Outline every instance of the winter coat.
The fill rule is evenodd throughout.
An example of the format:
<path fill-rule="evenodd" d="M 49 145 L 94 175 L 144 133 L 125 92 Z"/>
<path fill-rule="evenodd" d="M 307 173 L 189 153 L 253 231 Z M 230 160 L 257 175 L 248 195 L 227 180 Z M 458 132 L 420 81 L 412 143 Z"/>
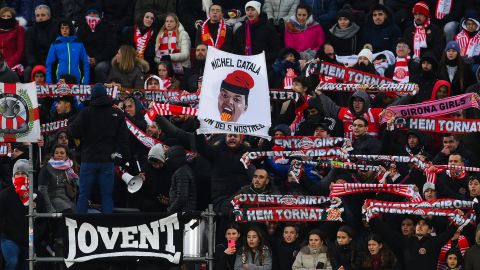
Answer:
<path fill-rule="evenodd" d="M 57 22 L 52 19 L 44 22 L 37 22 L 30 28 L 26 31 L 25 56 L 28 65 L 32 66 L 40 64 L 44 65 L 51 45 L 55 40 L 58 34 L 57 30 L 58 30 Z"/>
<path fill-rule="evenodd" d="M 336 243 L 332 245 L 331 258 L 331 264 L 333 269 L 337 269 L 341 266 L 343 266 L 345 270 L 355 270 L 360 269 L 362 256 L 360 256 L 360 252 L 356 249 L 354 241 L 345 246 L 341 246 Z"/>
<path fill-rule="evenodd" d="M 248 264 L 248 270 L 272 270 L 272 255 L 270 249 L 267 247 L 265 245 L 261 251 L 256 250 L 253 255 L 249 252 L 240 250 L 237 254 L 235 261 L 234 270 L 243 270 L 243 266 L 244 262 L 242 257 L 245 256 L 246 258 L 245 264 Z M 262 261 L 259 257 L 263 256 Z M 246 255 L 241 253 L 246 252 Z"/>
<path fill-rule="evenodd" d="M 184 68 L 188 68 L 191 66 L 190 59 L 190 54 L 191 44 L 190 37 L 181 24 L 180 25 L 178 31 L 179 32 L 177 36 L 176 47 L 180 51 L 178 52 L 169 54 L 172 62 L 179 62 Z M 155 38 L 155 50 L 158 51 L 160 44 L 159 40 L 164 33 L 160 31 Z M 155 61 L 158 65 L 160 58 L 156 56 Z"/>
<path fill-rule="evenodd" d="M 113 79 L 118 80 L 122 87 L 133 88 L 144 88 L 144 73 L 148 72 L 150 68 L 148 62 L 140 58 L 136 58 L 136 64 L 132 72 L 126 73 L 120 70 L 116 61 L 113 57 L 111 64 L 112 65 L 108 76 L 107 81 Z"/>
<path fill-rule="evenodd" d="M 117 28 L 121 31 L 123 27 L 130 25 L 133 20 L 134 22 L 135 1 L 127 0 L 102 0 L 102 6 L 103 16 L 102 20 L 107 21 L 120 28 Z"/>
<path fill-rule="evenodd" d="M 404 269 L 432 269 L 437 263 L 438 255 L 441 249 L 449 240 L 453 236 L 457 229 L 457 227 L 453 225 L 449 225 L 445 231 L 439 232 L 437 236 L 425 236 L 420 239 L 415 236 L 409 237 L 405 237 L 397 231 L 392 229 L 389 224 L 377 218 L 370 219 L 370 224 L 373 230 L 381 235 L 385 239 L 386 243 L 394 249 L 402 250 L 403 254 L 397 256 L 399 259 L 403 257 Z"/>
<path fill-rule="evenodd" d="M 263 5 L 262 10 L 267 15 L 268 19 L 273 19 L 275 25 L 278 25 L 280 19 L 282 19 L 285 23 L 290 17 L 295 15 L 296 8 L 301 0 L 265 0 Z"/>
<path fill-rule="evenodd" d="M 184 70 L 185 72 L 182 80 L 180 85 L 180 89 L 185 90 L 191 93 L 195 93 L 198 89 L 198 81 L 199 77 L 203 76 L 205 64 L 205 60 L 197 61 L 199 60 L 194 60 L 193 65 L 191 68 Z"/>
<path fill-rule="evenodd" d="M 277 55 L 281 48 L 281 41 L 274 27 L 268 23 L 268 22 L 264 17 L 260 17 L 258 23 L 251 25 L 251 39 L 252 53 L 253 55 L 262 53 L 262 51 L 265 51 L 265 57 L 268 67 L 276 60 Z M 243 22 L 241 26 L 237 30 L 234 34 L 236 47 L 235 50 L 236 54 L 245 55 L 246 37 L 246 22 Z"/>
<path fill-rule="evenodd" d="M 273 259 L 273 265 L 272 269 L 285 270 L 291 270 L 297 254 L 300 249 L 300 245 L 298 239 L 294 242 L 290 243 L 285 242 L 283 238 L 281 239 L 277 239 L 272 247 Z"/>
<path fill-rule="evenodd" d="M 464 94 L 467 87 L 476 83 L 476 80 L 471 67 L 469 64 L 463 64 L 463 88 L 461 85 L 460 78 L 461 76 L 458 69 L 460 67 L 457 65 L 451 67 L 457 67 L 454 75 L 451 81 L 448 70 L 449 64 L 444 64 L 439 66 L 438 79 L 441 80 L 445 80 L 451 83 L 451 88 L 452 96 Z M 459 54 L 457 57 L 461 57 Z"/>
<path fill-rule="evenodd" d="M 473 270 L 480 269 L 480 243 L 477 243 L 477 244 L 470 247 L 466 252 L 464 256 L 465 268 L 463 269 L 468 270 Z"/>
<path fill-rule="evenodd" d="M 307 22 L 307 29 L 301 32 L 288 30 L 294 25 L 290 21 L 286 22 L 284 37 L 285 47 L 290 47 L 301 53 L 308 50 L 311 50 L 315 52 L 325 43 L 325 34 L 322 26 L 313 20 L 312 16 L 310 16 Z M 300 40 L 303 42 L 298 42 Z"/>
<path fill-rule="evenodd" d="M 95 31 L 93 33 L 90 28 L 84 20 L 80 24 L 77 31 L 77 36 L 80 42 L 84 44 L 88 57 L 94 58 L 97 64 L 102 61 L 110 61 L 116 52 L 117 46 L 117 37 L 115 33 L 113 25 L 106 21 L 102 21 L 95 27 Z"/>
<path fill-rule="evenodd" d="M 113 103 L 109 96 L 101 96 L 91 101 L 90 106 L 84 109 L 80 112 L 72 123 L 69 122 L 68 133 L 75 138 L 79 138 L 81 143 L 81 162 L 111 162 L 111 154 L 117 151 L 118 146 L 119 152 L 124 156 L 129 156 L 128 146 L 128 138 L 129 132 L 126 126 L 123 111 L 112 107 Z"/>
<path fill-rule="evenodd" d="M 396 264 L 396 259 L 394 254 L 389 250 L 384 250 L 386 249 L 385 245 L 377 256 L 380 256 L 380 260 L 381 262 L 379 270 L 390 270 L 395 269 Z M 373 270 L 373 256 L 368 253 L 363 260 L 362 266 L 361 270 Z"/>
<path fill-rule="evenodd" d="M 167 209 L 167 212 L 171 213 L 176 212 L 196 210 L 197 204 L 197 186 L 194 174 L 189 164 L 187 164 L 185 152 L 182 146 L 173 146 L 169 148 L 167 153 L 168 157 L 166 164 L 173 172 L 169 194 L 170 204 Z"/>
<path fill-rule="evenodd" d="M 82 84 L 89 84 L 90 68 L 87 54 L 83 43 L 79 42 L 77 36 L 59 36 L 50 47 L 46 61 L 46 69 L 47 67 L 46 79 L 47 83 L 56 83 L 53 79 L 53 72 L 57 80 L 61 75 L 70 74 L 76 77 L 78 82 Z M 82 63 L 83 71 L 83 79 L 80 70 L 80 62 Z M 53 70 L 54 63 L 57 63 L 57 67 L 56 71 Z"/>
<path fill-rule="evenodd" d="M 211 146 L 206 144 L 204 136 L 196 136 L 196 146 L 199 153 L 209 161 L 211 162 L 211 195 L 212 199 L 215 199 L 223 197 L 228 198 L 234 194 L 243 186 L 251 184 L 251 179 L 240 160 L 243 154 L 248 151 L 248 146 L 242 145 L 235 149 L 228 148 L 225 142 L 221 141 L 218 145 Z"/>
<path fill-rule="evenodd" d="M 357 24 L 353 23 L 348 27 L 351 28 L 351 34 L 344 38 L 338 35 L 339 28 L 337 23 L 327 32 L 327 40 L 332 44 L 335 49 L 335 53 L 340 56 L 351 55 L 356 55 L 361 47 L 361 33 L 360 28 Z"/>
<path fill-rule="evenodd" d="M 436 25 L 432 23 L 426 28 L 426 38 L 427 48 L 421 48 L 421 56 L 427 51 L 433 52 L 436 58 L 439 60 L 445 47 L 445 39 L 443 31 Z M 413 43 L 415 31 L 414 21 L 411 25 L 406 28 L 404 32 L 403 37 L 412 49 L 414 47 L 414 43 Z M 413 55 L 413 49 L 412 50 L 411 50 Z"/>
<path fill-rule="evenodd" d="M 69 209 L 75 209 L 75 205 L 73 201 L 67 196 L 65 188 L 67 180 L 69 181 L 65 170 L 61 170 L 53 168 L 48 162 L 41 170 L 39 176 L 39 190 L 42 194 L 45 200 L 47 208 L 47 211 L 51 213 L 56 212 L 62 212 Z"/>
<path fill-rule="evenodd" d="M 169 197 L 169 193 L 171 182 L 171 172 L 167 168 L 163 167 L 160 169 L 153 168 L 148 162 L 144 170 L 145 174 L 145 180 L 139 192 L 140 198 L 139 207 L 141 212 L 166 212 L 168 204 L 163 204 L 159 198 L 164 199 Z"/>
<path fill-rule="evenodd" d="M 382 25 L 378 25 L 374 24 L 372 15 L 371 11 L 368 17 L 368 19 L 362 30 L 362 44 L 369 43 L 373 46 L 373 52 L 378 52 L 382 51 L 387 50 L 394 52 L 395 50 L 396 43 L 399 37 L 401 37 L 401 33 L 400 29 L 394 22 L 391 12 L 388 11 L 386 20 Z M 357 2 L 363 2 L 362 0 Z"/>
<path fill-rule="evenodd" d="M 0 70 L 0 82 L 5 83 L 16 83 L 20 82 L 20 81 L 17 74 L 7 67 L 4 67 L 4 70 Z"/>
<path fill-rule="evenodd" d="M 361 155 L 377 155 L 382 153 L 382 145 L 381 141 L 374 137 L 369 135 L 363 135 L 365 136 L 358 137 L 354 139 L 353 145 L 352 145 L 354 149 L 353 148 L 352 154 Z"/>
<path fill-rule="evenodd" d="M 437 175 L 437 180 L 435 184 L 438 195 L 438 197 L 443 198 L 452 198 L 460 200 L 465 200 L 468 194 L 468 180 L 469 176 L 468 174 L 464 177 L 460 179 L 455 179 L 450 176 L 451 171 L 448 171 Z"/>
<path fill-rule="evenodd" d="M 0 52 L 2 52 L 9 67 L 12 68 L 17 65 L 21 64 L 24 56 L 25 42 L 25 29 L 17 23 L 17 25 L 11 29 L 6 30 L 0 29 Z"/>
<path fill-rule="evenodd" d="M 215 260 L 214 269 L 217 270 L 233 270 L 234 268 L 235 261 L 236 257 L 236 254 L 229 255 L 223 252 L 226 248 L 227 250 L 228 244 L 226 240 L 225 240 L 221 243 L 216 245 L 215 249 L 214 262 Z M 236 242 L 236 250 L 240 250 L 241 248 L 238 242 Z"/>
<path fill-rule="evenodd" d="M 301 0 L 301 3 L 307 4 L 311 7 L 313 16 L 315 20 L 320 23 L 323 27 L 327 28 L 331 26 L 335 21 L 338 8 L 338 0 Z"/>
<path fill-rule="evenodd" d="M 327 251 L 325 246 L 323 246 L 317 251 L 312 250 L 309 246 L 304 246 L 297 255 L 293 264 L 292 267 L 293 270 L 302 269 L 320 269 L 316 267 L 319 263 L 323 263 L 324 266 L 321 269 L 326 269 L 332 269 Z"/>
<path fill-rule="evenodd" d="M 221 50 L 227 52 L 232 52 L 234 49 L 234 37 L 233 30 L 230 26 L 226 25 L 226 33 L 223 45 L 219 48 Z M 212 24 L 209 20 L 208 24 L 209 30 L 211 35 L 214 42 L 217 38 L 219 27 L 219 23 Z M 202 29 L 201 27 L 197 29 L 195 37 L 195 47 L 203 43 L 201 37 L 202 33 Z"/>

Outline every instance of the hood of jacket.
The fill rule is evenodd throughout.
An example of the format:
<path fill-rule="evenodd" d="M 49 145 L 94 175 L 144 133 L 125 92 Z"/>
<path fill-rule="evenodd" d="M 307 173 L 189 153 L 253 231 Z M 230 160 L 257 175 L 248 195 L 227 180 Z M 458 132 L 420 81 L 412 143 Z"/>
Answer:
<path fill-rule="evenodd" d="M 451 95 L 451 86 L 449 82 L 445 80 L 437 80 L 433 87 L 431 98 L 431 100 L 436 100 L 436 96 L 439 88 L 442 86 L 446 86 L 448 90 L 448 97 L 452 96 Z"/>
<path fill-rule="evenodd" d="M 102 96 L 98 97 L 93 100 L 90 101 L 90 105 L 93 107 L 104 107 L 109 106 L 111 107 L 113 105 L 113 101 L 110 96 L 106 95 L 107 96 Z"/>
<path fill-rule="evenodd" d="M 167 157 L 166 162 L 168 167 L 170 167 L 173 171 L 181 167 L 187 163 L 185 151 L 183 147 L 178 145 L 177 145 L 170 147 L 167 151 Z"/>
<path fill-rule="evenodd" d="M 45 76 L 46 74 L 46 67 L 42 65 L 36 65 L 32 70 L 31 74 L 31 78 L 30 78 L 33 83 L 34 79 L 35 73 L 40 72 L 44 74 Z"/>
<path fill-rule="evenodd" d="M 462 29 L 466 30 L 465 21 L 467 20 L 471 20 L 475 21 L 478 27 L 477 28 L 477 32 L 480 28 L 480 15 L 476 10 L 470 9 L 466 11 L 464 16 L 461 21 L 461 25 Z"/>
<path fill-rule="evenodd" d="M 351 113 L 354 114 L 353 103 L 353 99 L 356 98 L 361 98 L 364 102 L 364 106 L 362 112 L 359 114 L 357 115 L 362 115 L 371 107 L 371 103 L 370 98 L 367 93 L 363 90 L 359 90 L 355 92 L 349 99 L 348 107 Z"/>
<path fill-rule="evenodd" d="M 74 35 L 70 35 L 72 36 L 60 36 L 56 38 L 55 43 L 59 43 L 76 42 L 78 39 L 78 37 Z"/>

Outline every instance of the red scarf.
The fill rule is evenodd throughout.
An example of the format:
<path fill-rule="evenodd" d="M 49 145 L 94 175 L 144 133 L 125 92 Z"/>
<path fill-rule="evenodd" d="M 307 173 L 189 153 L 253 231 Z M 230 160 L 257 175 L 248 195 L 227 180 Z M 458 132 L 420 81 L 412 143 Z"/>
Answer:
<path fill-rule="evenodd" d="M 301 97 L 301 99 L 304 99 L 304 103 L 297 107 L 296 106 L 295 113 L 295 118 L 291 124 L 290 126 L 290 130 L 294 133 L 296 132 L 301 122 L 302 123 L 304 120 L 304 109 L 305 111 L 308 107 L 308 100 L 313 97 L 309 95 L 308 94 L 305 98 Z"/>
<path fill-rule="evenodd" d="M 214 48 L 220 49 L 223 45 L 225 41 L 227 29 L 226 31 L 226 25 L 223 19 L 221 20 L 220 20 L 218 28 L 217 35 L 216 39 L 214 41 L 209 29 L 208 22 L 211 20 L 209 19 L 203 23 L 201 31 L 201 35 L 202 43 L 206 45 L 216 47 Z"/>
<path fill-rule="evenodd" d="M 407 58 L 403 58 L 397 57 L 396 59 L 394 71 L 393 76 L 393 80 L 399 83 L 408 83 L 409 81 L 409 74 L 408 63 L 411 57 L 407 56 Z"/>
<path fill-rule="evenodd" d="M 419 26 L 414 22 L 415 30 L 413 41 L 414 55 L 416 57 L 420 57 L 420 54 L 421 48 L 427 48 L 426 38 L 427 32 L 426 34 L 426 29 L 430 24 L 430 20 L 428 17 L 424 24 Z"/>
<path fill-rule="evenodd" d="M 159 38 L 157 42 L 158 46 L 157 51 L 157 56 L 160 56 L 170 54 L 177 52 L 178 52 L 177 47 L 177 36 L 176 31 L 169 31 L 165 30 Z"/>
<path fill-rule="evenodd" d="M 153 31 L 152 29 L 148 30 L 147 32 L 142 35 L 142 34 L 140 30 L 136 25 L 135 27 L 134 40 L 136 49 L 137 57 L 144 59 L 144 53 L 146 49 L 148 43 L 152 35 Z"/>
<path fill-rule="evenodd" d="M 467 32 L 466 30 L 462 30 L 455 38 L 458 43 L 460 48 L 460 52 L 461 56 L 472 57 L 480 54 L 480 35 L 479 31 L 475 36 L 471 37 L 469 37 Z"/>
<path fill-rule="evenodd" d="M 452 247 L 452 240 L 449 240 L 441 249 L 438 259 L 437 269 L 447 269 L 446 266 L 446 254 Z M 459 249 L 462 255 L 464 255 L 466 251 L 470 246 L 466 237 L 462 235 L 460 235 L 457 241 L 457 245 L 453 247 L 455 247 Z"/>
<path fill-rule="evenodd" d="M 160 79 L 159 82 L 159 86 L 161 90 L 163 90 L 168 89 L 171 85 L 171 78 L 169 77 L 164 80 Z"/>
<path fill-rule="evenodd" d="M 451 12 L 453 1 L 451 0 L 438 0 L 437 3 L 436 7 L 436 11 L 435 15 L 437 19 L 441 20 L 442 19 Z"/>
<path fill-rule="evenodd" d="M 246 29 L 245 33 L 246 37 L 245 51 L 245 55 L 252 55 L 253 53 L 252 46 L 251 33 L 251 29 L 252 25 L 257 24 L 259 21 L 259 19 L 255 20 L 256 21 L 251 21 L 247 19 L 246 24 Z"/>

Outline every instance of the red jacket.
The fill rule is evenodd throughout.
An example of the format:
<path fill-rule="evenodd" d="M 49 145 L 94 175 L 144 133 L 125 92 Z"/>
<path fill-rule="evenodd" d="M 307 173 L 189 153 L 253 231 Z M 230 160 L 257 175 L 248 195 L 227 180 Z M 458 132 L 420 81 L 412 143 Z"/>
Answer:
<path fill-rule="evenodd" d="M 7 30 L 0 30 L 0 50 L 3 54 L 9 67 L 11 68 L 21 63 L 23 57 L 25 44 L 25 29 L 21 26 L 17 24 L 14 28 Z"/>

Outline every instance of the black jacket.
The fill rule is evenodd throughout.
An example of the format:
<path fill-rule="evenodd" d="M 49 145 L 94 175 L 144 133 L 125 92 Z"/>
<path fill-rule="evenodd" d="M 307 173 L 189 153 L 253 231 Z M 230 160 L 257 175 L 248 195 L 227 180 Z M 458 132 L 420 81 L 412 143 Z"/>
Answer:
<path fill-rule="evenodd" d="M 262 53 L 262 51 L 265 51 L 265 55 L 267 66 L 270 68 L 272 64 L 275 60 L 281 47 L 281 41 L 274 27 L 268 23 L 267 19 L 261 16 L 258 23 L 251 25 L 251 39 L 252 53 L 253 55 Z M 246 37 L 246 22 L 243 22 L 239 29 L 238 28 L 234 35 L 235 40 L 234 43 L 236 46 L 234 51 L 238 54 L 245 55 Z"/>
<path fill-rule="evenodd" d="M 32 67 L 39 64 L 45 65 L 46 60 L 50 46 L 55 40 L 58 35 L 58 31 L 57 22 L 51 18 L 50 20 L 43 22 L 37 22 L 30 28 L 26 31 L 25 50 L 25 57 L 28 64 Z"/>
<path fill-rule="evenodd" d="M 438 234 L 438 236 L 425 236 L 419 240 L 416 236 L 406 238 L 398 232 L 394 230 L 386 223 L 379 218 L 375 218 L 370 221 L 370 224 L 373 230 L 380 234 L 391 247 L 397 248 L 403 251 L 403 255 L 398 255 L 399 258 L 403 258 L 404 264 L 404 269 L 432 269 L 433 266 L 437 264 L 438 255 L 441 249 L 455 233 L 458 228 L 453 225 L 449 225 L 446 230 Z"/>
<path fill-rule="evenodd" d="M 189 164 L 187 164 L 185 152 L 182 146 L 171 146 L 167 153 L 168 160 L 167 158 L 166 164 L 173 172 L 169 194 L 170 204 L 167 210 L 170 213 L 183 211 L 196 210 L 197 202 L 197 187 L 194 174 Z"/>
<path fill-rule="evenodd" d="M 78 28 L 77 35 L 79 41 L 83 42 L 87 53 L 89 57 L 94 58 L 97 64 L 102 61 L 106 61 L 109 62 L 116 53 L 117 45 L 117 37 L 114 30 L 113 31 L 114 27 L 106 21 L 101 21 L 96 27 L 93 33 L 90 28 L 84 20 L 80 24 Z"/>
<path fill-rule="evenodd" d="M 112 99 L 108 96 L 103 96 L 95 99 L 90 103 L 90 107 L 86 108 L 80 112 L 72 123 L 68 127 L 69 134 L 75 138 L 79 138 L 81 142 L 81 152 L 82 162 L 111 162 L 111 154 L 117 151 L 117 147 L 123 156 L 129 156 L 128 141 L 129 132 L 126 126 L 124 117 L 124 113 L 120 110 L 112 107 Z"/>
<path fill-rule="evenodd" d="M 226 29 L 226 34 L 223 45 L 219 49 L 223 51 L 230 52 L 232 52 L 234 47 L 234 39 L 233 32 L 231 28 L 232 27 L 227 26 Z M 218 34 L 219 27 L 219 23 L 215 23 L 215 24 L 208 22 L 208 26 L 214 43 L 216 39 Z M 197 30 L 195 37 L 195 47 L 200 44 L 203 44 L 201 37 L 202 29 L 200 26 Z"/>
<path fill-rule="evenodd" d="M 374 155 L 381 154 L 382 150 L 382 143 L 376 138 L 372 136 L 368 135 L 364 135 L 355 139 L 353 143 L 353 148 L 352 154 L 365 155 Z"/>
<path fill-rule="evenodd" d="M 423 55 L 425 51 L 430 51 L 434 53 L 436 58 L 439 60 L 445 47 L 445 39 L 443 31 L 436 25 L 431 23 L 426 29 L 426 38 L 427 48 L 421 48 L 421 55 Z M 412 49 L 413 54 L 413 42 L 415 31 L 415 27 L 413 23 L 408 27 L 405 30 L 403 37 L 407 42 Z"/>
<path fill-rule="evenodd" d="M 24 206 L 16 193 L 13 185 L 11 185 L 1 191 L 0 192 L 0 237 L 4 239 L 9 239 L 26 248 L 28 244 L 28 221 L 27 217 L 28 211 L 28 207 Z"/>
<path fill-rule="evenodd" d="M 378 25 L 374 24 L 371 11 L 368 15 L 367 21 L 362 30 L 362 44 L 369 43 L 373 46 L 373 52 L 379 52 L 385 50 L 395 51 L 395 45 L 399 37 L 401 37 L 401 32 L 399 27 L 394 23 L 393 18 L 391 12 L 387 11 L 387 17 L 385 21 L 382 25 Z M 368 3 L 368 1 L 354 1 L 361 3 Z"/>

